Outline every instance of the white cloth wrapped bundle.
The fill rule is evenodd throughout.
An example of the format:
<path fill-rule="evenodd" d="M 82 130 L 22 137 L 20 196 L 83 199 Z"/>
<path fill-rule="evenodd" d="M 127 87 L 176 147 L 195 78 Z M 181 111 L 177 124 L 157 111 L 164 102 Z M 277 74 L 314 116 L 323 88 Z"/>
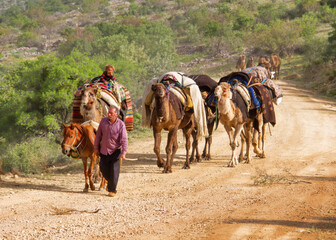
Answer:
<path fill-rule="evenodd" d="M 198 131 L 197 138 L 203 136 L 207 137 L 208 135 L 207 125 L 206 112 L 204 106 L 203 100 L 199 88 L 195 82 L 195 81 L 188 77 L 182 73 L 174 72 L 168 72 L 164 74 L 159 78 L 155 78 L 150 81 L 145 88 L 142 100 L 142 109 L 143 113 L 142 118 L 142 126 L 150 126 L 150 116 L 146 115 L 145 104 L 146 98 L 148 94 L 149 94 L 151 90 L 151 86 L 159 82 L 163 79 L 168 79 L 170 78 L 179 82 L 182 87 L 186 87 L 190 89 L 190 93 L 193 104 L 194 116 L 195 116 L 196 126 Z"/>

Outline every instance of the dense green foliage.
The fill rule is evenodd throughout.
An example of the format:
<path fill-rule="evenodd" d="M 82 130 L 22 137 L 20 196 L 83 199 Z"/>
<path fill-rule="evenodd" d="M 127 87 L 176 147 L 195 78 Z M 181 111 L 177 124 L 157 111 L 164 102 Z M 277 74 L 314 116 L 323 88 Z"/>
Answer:
<path fill-rule="evenodd" d="M 208 58 L 219 57 L 222 52 L 234 56 L 243 51 L 261 55 L 276 52 L 283 58 L 300 54 L 304 56 L 306 61 L 304 66 L 310 75 L 315 66 L 334 66 L 336 53 L 336 10 L 335 1 L 325 0 L 261 1 L 241 1 L 221 0 L 217 2 L 190 0 L 165 1 L 161 0 L 111 2 L 106 0 L 20 0 L 13 2 L 0 3 L 0 56 L 2 63 L 0 70 L 0 148 L 3 167 L 7 172 L 14 168 L 24 172 L 37 172 L 61 158 L 59 149 L 54 152 L 46 146 L 48 141 L 55 147 L 60 141 L 61 122 L 69 122 L 74 91 L 85 81 L 101 74 L 106 64 L 112 64 L 116 67 L 115 78 L 130 90 L 133 100 L 139 99 L 148 80 L 170 70 L 178 69 L 179 60 L 183 57 L 178 55 L 176 49 L 185 45 L 193 45 L 197 50 L 184 59 L 191 59 L 197 56 Z M 329 81 L 327 87 L 317 89 L 336 96 L 335 71 L 326 70 Z M 141 116 L 135 114 L 137 132 L 132 137 L 143 134 L 144 129 L 139 128 Z M 29 152 L 29 145 L 26 139 L 31 142 L 33 151 Z M 53 157 L 44 155 L 52 152 Z"/>

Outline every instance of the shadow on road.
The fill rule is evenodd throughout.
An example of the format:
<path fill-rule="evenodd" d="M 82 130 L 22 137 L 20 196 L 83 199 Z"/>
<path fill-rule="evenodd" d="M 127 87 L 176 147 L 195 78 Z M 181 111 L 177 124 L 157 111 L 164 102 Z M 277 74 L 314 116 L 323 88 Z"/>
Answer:
<path fill-rule="evenodd" d="M 311 228 L 323 230 L 334 230 L 335 228 L 335 218 L 330 219 L 321 217 L 317 219 L 321 221 L 315 222 L 294 221 L 288 220 L 271 220 L 251 219 L 231 219 L 227 221 L 223 222 L 225 223 L 229 223 L 230 224 L 234 223 L 249 224 L 253 224 L 272 225 L 285 226 L 289 227 L 304 228 L 310 229 Z"/>
<path fill-rule="evenodd" d="M 43 184 L 38 184 L 23 182 L 15 182 L 3 180 L 1 180 L 0 183 L 0 187 L 2 188 L 19 189 L 28 189 L 33 190 L 50 191 L 58 192 L 77 193 L 84 193 L 80 190 L 81 191 L 74 191 L 70 190 L 67 188 L 53 185 Z M 84 181 L 83 184 L 84 186 Z"/>

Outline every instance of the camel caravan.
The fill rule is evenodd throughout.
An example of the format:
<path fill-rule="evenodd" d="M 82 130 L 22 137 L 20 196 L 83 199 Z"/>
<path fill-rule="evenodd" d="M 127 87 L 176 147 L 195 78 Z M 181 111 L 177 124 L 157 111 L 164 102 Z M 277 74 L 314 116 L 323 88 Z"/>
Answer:
<path fill-rule="evenodd" d="M 120 110 L 120 114 L 119 116 L 125 123 L 127 131 L 133 131 L 133 114 L 132 103 L 130 93 L 124 86 L 115 80 L 113 74 L 115 68 L 111 65 L 107 65 L 104 73 L 100 76 L 91 79 L 78 88 L 74 96 L 72 118 L 70 125 L 63 124 L 63 141 L 61 145 L 63 154 L 77 159 L 81 158 L 83 163 L 85 179 L 85 186 L 83 191 L 87 192 L 90 186 L 90 190 L 95 190 L 93 175 L 93 169 L 98 157 L 94 153 L 94 141 L 99 124 L 103 117 L 107 117 L 108 111 L 110 106 L 114 106 Z M 105 179 L 101 177 L 102 180 L 99 189 L 104 189 L 107 183 Z M 111 68 L 112 74 L 112 78 L 106 77 L 106 71 Z M 101 176 L 99 170 L 99 165 L 97 164 L 97 169 L 95 172 L 96 177 Z M 90 164 L 88 167 L 87 159 L 90 158 Z"/>
<path fill-rule="evenodd" d="M 168 72 L 159 77 L 151 79 L 145 87 L 142 99 L 142 125 L 152 129 L 154 138 L 153 150 L 157 157 L 157 166 L 163 169 L 163 173 L 171 173 L 173 163 L 178 147 L 177 134 L 178 130 L 182 129 L 185 141 L 186 156 L 183 168 L 188 170 L 192 162 L 211 159 L 211 146 L 213 135 L 219 124 L 223 125 L 227 133 L 232 154 L 227 167 L 236 167 L 240 162 L 250 163 L 252 159 L 250 152 L 251 146 L 256 156 L 262 158 L 266 157 L 265 148 L 266 128 L 268 124 L 275 125 L 276 121 L 274 105 L 278 105 L 282 99 L 282 90 L 271 78 L 271 72 L 266 68 L 276 61 L 265 58 L 259 59 L 259 64 L 255 67 L 252 56 L 248 60 L 248 69 L 245 65 L 245 56 L 241 55 L 240 71 L 231 73 L 221 78 L 218 82 L 206 75 L 189 75 L 179 72 Z M 85 182 L 84 192 L 95 189 L 93 177 L 93 168 L 97 159 L 94 153 L 94 140 L 98 125 L 102 118 L 107 116 L 109 106 L 114 106 L 120 109 L 120 117 L 124 122 L 128 131 L 133 130 L 133 115 L 132 104 L 129 91 L 113 79 L 104 79 L 104 75 L 92 79 L 82 85 L 77 91 L 74 97 L 72 121 L 69 125 L 63 124 L 63 134 L 62 151 L 65 155 L 82 159 L 84 168 Z M 162 130 L 169 132 L 165 149 L 166 157 L 162 157 L 160 151 Z M 201 155 L 198 148 L 199 141 L 205 137 L 205 144 Z M 106 182 L 103 176 L 99 189 L 105 188 Z M 87 158 L 91 159 L 89 168 Z M 236 153 L 239 146 L 240 154 Z"/>
<path fill-rule="evenodd" d="M 266 68 L 266 70 L 270 71 L 272 80 L 279 80 L 280 68 L 281 64 L 281 60 L 278 54 L 274 53 L 269 57 L 267 56 L 260 56 L 258 62 L 258 66 L 260 66 Z M 244 70 L 242 69 L 248 68 L 255 67 L 254 59 L 253 55 L 249 57 L 247 62 L 245 65 L 245 55 L 243 54 L 244 55 L 240 55 L 237 61 L 236 66 L 238 72 Z"/>
<path fill-rule="evenodd" d="M 217 128 L 218 121 L 223 125 L 228 135 L 232 152 L 231 158 L 228 166 L 233 167 L 245 159 L 246 164 L 251 162 L 250 148 L 252 144 L 255 153 L 262 158 L 266 157 L 265 150 L 265 132 L 267 124 L 275 125 L 276 121 L 273 103 L 278 104 L 282 101 L 282 89 L 271 80 L 271 73 L 265 67 L 259 66 L 247 68 L 243 68 L 238 72 L 234 72 L 220 79 L 218 83 L 206 75 L 193 75 L 189 76 L 179 72 L 169 72 L 148 82 L 143 94 L 142 103 L 142 125 L 153 129 L 154 141 L 154 151 L 157 156 L 157 167 L 163 167 L 163 173 L 170 172 L 177 149 L 177 129 L 182 129 L 186 141 L 185 145 L 186 153 L 184 168 L 190 168 L 190 163 L 201 159 L 198 150 L 198 142 L 201 137 L 205 137 L 205 144 L 202 157 L 207 160 L 211 158 L 210 151 L 213 131 Z M 160 155 L 161 133 L 162 129 L 168 131 L 168 137 L 166 147 L 166 162 Z M 236 150 L 240 136 L 241 150 L 238 157 Z M 243 151 L 246 144 L 246 152 Z M 192 154 L 189 153 L 192 146 Z"/>

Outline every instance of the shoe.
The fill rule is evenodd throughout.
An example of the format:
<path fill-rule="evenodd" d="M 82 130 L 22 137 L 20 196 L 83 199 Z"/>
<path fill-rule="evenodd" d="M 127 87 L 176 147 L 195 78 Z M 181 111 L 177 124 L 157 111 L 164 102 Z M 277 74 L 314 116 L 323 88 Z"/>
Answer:
<path fill-rule="evenodd" d="M 110 197 L 115 197 L 116 195 L 116 193 L 114 192 L 110 192 L 106 195 Z"/>

